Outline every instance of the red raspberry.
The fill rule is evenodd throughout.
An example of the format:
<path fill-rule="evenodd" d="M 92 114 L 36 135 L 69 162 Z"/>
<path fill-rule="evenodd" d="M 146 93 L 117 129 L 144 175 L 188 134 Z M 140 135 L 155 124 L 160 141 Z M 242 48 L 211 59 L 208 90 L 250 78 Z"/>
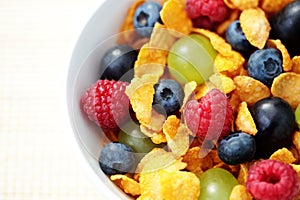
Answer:
<path fill-rule="evenodd" d="M 186 8 L 185 6 L 188 15 L 193 21 L 195 27 L 213 29 L 215 25 L 225 20 L 228 12 L 228 9 L 223 0 L 187 0 L 186 3 Z"/>
<path fill-rule="evenodd" d="M 288 164 L 279 161 L 271 160 L 263 160 L 251 166 L 248 173 L 246 184 L 247 189 L 252 195 L 256 200 L 292 200 L 296 197 L 299 190 L 299 182 L 297 172 L 293 168 L 293 167 Z"/>
<path fill-rule="evenodd" d="M 188 127 L 193 133 L 200 138 L 205 139 L 211 140 L 220 139 L 228 135 L 231 129 L 232 124 L 233 120 L 233 111 L 231 107 L 225 94 L 223 94 L 220 90 L 216 89 L 211 89 L 205 96 L 201 98 L 197 101 L 193 100 L 188 101 L 185 107 L 184 112 L 184 118 L 186 123 Z"/>
<path fill-rule="evenodd" d="M 94 121 L 98 125 L 104 129 L 117 129 L 119 124 L 121 124 L 127 120 L 129 116 L 129 100 L 125 93 L 125 90 L 128 83 L 119 81 L 109 80 L 99 80 L 91 86 L 82 97 L 81 100 L 84 112 L 86 113 L 90 120 Z"/>

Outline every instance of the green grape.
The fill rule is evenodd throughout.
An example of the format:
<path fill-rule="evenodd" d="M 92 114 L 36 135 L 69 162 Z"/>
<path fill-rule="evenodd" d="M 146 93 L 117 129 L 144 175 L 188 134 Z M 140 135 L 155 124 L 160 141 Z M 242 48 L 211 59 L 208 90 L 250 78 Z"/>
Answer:
<path fill-rule="evenodd" d="M 159 145 L 154 144 L 151 139 L 143 134 L 140 130 L 140 129 L 139 125 L 131 121 L 123 126 L 121 131 L 119 133 L 118 137 L 118 141 L 129 146 L 133 149 L 134 152 L 139 153 L 147 153 L 151 151 L 154 147 L 158 147 Z"/>
<path fill-rule="evenodd" d="M 299 103 L 295 111 L 295 115 L 296 121 L 298 125 L 299 129 L 300 127 L 300 103 Z"/>
<path fill-rule="evenodd" d="M 232 190 L 235 185 L 239 185 L 235 177 L 229 172 L 224 169 L 220 168 L 211 168 L 203 173 L 200 177 L 200 193 L 199 200 L 210 200 L 214 199 L 219 200 L 228 200 L 230 196 Z"/>
<path fill-rule="evenodd" d="M 213 66 L 214 60 L 217 54 L 216 50 L 212 46 L 209 40 L 205 37 L 201 35 L 197 34 L 191 34 L 190 36 L 183 37 L 174 43 L 170 50 L 168 57 L 168 65 L 171 74 L 175 79 L 181 83 L 185 83 L 191 81 L 196 81 L 198 85 L 204 82 L 212 75 L 213 71 Z"/>

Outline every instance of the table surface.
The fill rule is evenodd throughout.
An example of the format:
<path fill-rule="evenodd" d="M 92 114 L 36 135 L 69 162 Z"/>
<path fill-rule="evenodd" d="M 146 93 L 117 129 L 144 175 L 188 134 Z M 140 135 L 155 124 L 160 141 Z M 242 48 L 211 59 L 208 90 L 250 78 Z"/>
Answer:
<path fill-rule="evenodd" d="M 104 199 L 102 188 L 96 188 L 88 177 L 80 160 L 76 154 L 74 142 L 66 114 L 65 96 L 66 74 L 71 49 L 84 25 L 100 4 L 102 0 L 16 0 L 0 0 L 0 200 L 30 200 L 34 199 L 43 200 L 54 199 L 52 200 Z"/>

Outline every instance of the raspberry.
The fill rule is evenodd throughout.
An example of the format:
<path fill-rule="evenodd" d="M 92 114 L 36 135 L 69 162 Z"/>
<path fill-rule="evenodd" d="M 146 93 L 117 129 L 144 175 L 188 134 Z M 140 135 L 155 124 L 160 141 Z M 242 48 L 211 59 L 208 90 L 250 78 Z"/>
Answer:
<path fill-rule="evenodd" d="M 256 200 L 292 200 L 296 197 L 299 190 L 299 182 L 298 178 L 297 173 L 293 168 L 293 167 L 288 164 L 279 161 L 271 160 L 263 160 L 251 166 L 247 178 L 246 185 L 247 189 L 252 195 Z"/>
<path fill-rule="evenodd" d="M 223 1 L 224 0 L 187 0 L 186 3 L 186 10 L 188 15 L 193 21 L 195 27 L 213 29 L 214 26 L 219 23 L 225 20 L 226 17 L 228 12 L 228 9 Z"/>
<path fill-rule="evenodd" d="M 117 129 L 119 125 L 123 123 L 128 119 L 129 113 L 129 100 L 125 93 L 125 90 L 128 83 L 119 81 L 109 80 L 99 80 L 91 86 L 82 97 L 81 100 L 84 112 L 86 113 L 90 120 L 96 123 L 96 124 L 104 129 L 113 129 L 111 130 Z"/>
<path fill-rule="evenodd" d="M 205 139 L 211 140 L 220 139 L 228 135 L 230 131 L 233 120 L 233 111 L 231 107 L 225 94 L 223 94 L 220 90 L 216 89 L 212 89 L 212 90 L 208 92 L 205 96 L 201 98 L 197 101 L 195 100 L 191 100 L 187 102 L 184 112 L 184 118 L 186 123 L 188 127 L 194 134 L 200 138 Z"/>

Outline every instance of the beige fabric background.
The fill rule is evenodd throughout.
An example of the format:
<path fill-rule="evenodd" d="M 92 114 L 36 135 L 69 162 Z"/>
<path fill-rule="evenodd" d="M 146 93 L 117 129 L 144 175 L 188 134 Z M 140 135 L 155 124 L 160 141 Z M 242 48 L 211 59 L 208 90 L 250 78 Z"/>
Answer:
<path fill-rule="evenodd" d="M 88 178 L 74 150 L 74 142 L 66 116 L 65 98 L 66 70 L 72 47 L 83 26 L 103 0 L 0 0 L 0 200 L 76 200 L 103 199 L 101 188 L 96 188 Z"/>

